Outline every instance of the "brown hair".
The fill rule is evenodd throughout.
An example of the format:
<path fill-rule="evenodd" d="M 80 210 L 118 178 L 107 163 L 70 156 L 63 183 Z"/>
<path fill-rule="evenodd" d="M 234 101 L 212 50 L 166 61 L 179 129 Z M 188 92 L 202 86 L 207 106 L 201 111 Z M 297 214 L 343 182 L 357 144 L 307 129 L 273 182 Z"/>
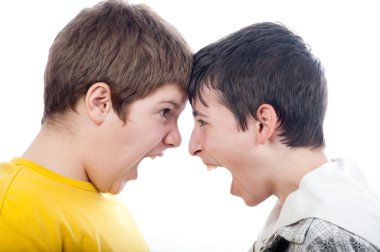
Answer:
<path fill-rule="evenodd" d="M 129 104 L 138 99 L 143 98 L 150 94 L 166 83 L 171 82 L 175 83 L 184 91 L 188 83 L 192 64 L 192 51 L 180 34 L 169 24 L 162 19 L 146 5 L 131 5 L 122 1 L 104 1 L 94 6 L 83 10 L 61 30 L 55 39 L 50 49 L 44 79 L 44 110 L 43 121 L 57 113 L 64 113 L 70 108 L 74 110 L 78 100 L 85 95 L 90 86 L 97 82 L 106 82 L 111 88 L 113 108 L 121 119 L 125 120 L 125 113 Z"/>

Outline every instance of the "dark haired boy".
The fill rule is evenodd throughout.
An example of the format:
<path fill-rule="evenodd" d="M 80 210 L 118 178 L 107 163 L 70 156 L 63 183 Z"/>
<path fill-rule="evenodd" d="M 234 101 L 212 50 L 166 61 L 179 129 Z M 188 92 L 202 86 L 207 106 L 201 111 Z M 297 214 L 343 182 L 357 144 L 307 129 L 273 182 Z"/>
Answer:
<path fill-rule="evenodd" d="M 192 105 L 195 124 L 189 144 L 190 153 L 201 158 L 205 165 L 212 167 L 222 166 L 229 170 L 232 175 L 231 193 L 242 198 L 248 206 L 256 206 L 272 195 L 276 196 L 278 200 L 253 248 L 256 251 L 380 251 L 380 201 L 359 170 L 352 164 L 344 160 L 330 160 L 324 152 L 325 143 L 323 132 L 323 124 L 327 103 L 327 86 L 323 68 L 319 60 L 313 56 L 309 48 L 300 37 L 281 24 L 267 22 L 255 24 L 244 28 L 216 42 L 205 47 L 195 54 L 191 80 L 188 90 L 189 99 Z"/>

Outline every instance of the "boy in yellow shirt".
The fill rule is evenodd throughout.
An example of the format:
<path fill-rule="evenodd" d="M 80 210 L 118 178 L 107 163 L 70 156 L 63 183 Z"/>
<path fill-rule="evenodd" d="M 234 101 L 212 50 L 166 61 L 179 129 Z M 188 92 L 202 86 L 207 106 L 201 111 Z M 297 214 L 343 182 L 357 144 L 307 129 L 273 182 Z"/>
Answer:
<path fill-rule="evenodd" d="M 116 196 L 122 189 L 127 181 L 137 179 L 137 168 L 143 158 L 162 156 L 165 149 L 180 146 L 181 138 L 176 122 L 186 103 L 186 88 L 191 70 L 192 54 L 187 44 L 177 31 L 146 6 L 128 4 L 121 1 L 107 1 L 83 10 L 59 32 L 50 50 L 44 77 L 44 111 L 41 130 L 25 152 L 10 162 L 0 164 L 0 251 L 148 251 L 148 247 L 129 212 Z"/>

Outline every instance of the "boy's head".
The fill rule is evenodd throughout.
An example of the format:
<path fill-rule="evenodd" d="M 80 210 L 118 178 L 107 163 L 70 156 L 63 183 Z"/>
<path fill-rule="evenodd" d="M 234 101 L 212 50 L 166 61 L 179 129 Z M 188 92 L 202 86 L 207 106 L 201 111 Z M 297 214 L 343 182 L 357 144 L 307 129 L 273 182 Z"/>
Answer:
<path fill-rule="evenodd" d="M 243 131 L 247 129 L 247 120 L 250 116 L 256 119 L 257 109 L 263 104 L 268 104 L 272 106 L 278 118 L 281 142 L 291 147 L 302 147 L 319 148 L 324 146 L 323 124 L 327 103 L 327 88 L 323 69 L 318 59 L 312 55 L 309 48 L 300 37 L 282 25 L 268 22 L 255 24 L 242 29 L 202 49 L 194 55 L 194 59 L 192 76 L 188 92 L 190 103 L 198 100 L 207 106 L 202 95 L 204 88 L 209 88 L 218 92 L 220 101 L 225 106 L 233 113 L 240 127 Z"/>
<path fill-rule="evenodd" d="M 45 72 L 44 108 L 43 121 L 53 119 L 55 115 L 64 113 L 75 108 L 79 99 L 85 96 L 91 85 L 97 82 L 103 82 L 109 85 L 112 93 L 112 105 L 119 117 L 125 121 L 126 112 L 129 105 L 138 99 L 144 98 L 155 91 L 166 83 L 175 83 L 181 90 L 185 90 L 191 70 L 192 53 L 189 47 L 177 31 L 147 7 L 143 5 L 130 5 L 120 1 L 105 1 L 91 8 L 84 9 L 69 23 L 59 33 L 51 47 Z"/>
<path fill-rule="evenodd" d="M 45 83 L 43 129 L 52 129 L 64 134 L 53 135 L 65 138 L 58 140 L 58 154 L 71 155 L 69 166 L 80 164 L 70 173 L 65 170 L 64 174 L 75 179 L 91 181 L 101 192 L 119 193 L 128 180 L 136 179 L 138 165 L 144 158 L 162 156 L 167 148 L 179 147 L 181 138 L 177 123 L 179 116 L 186 104 L 186 91 L 192 68 L 192 51 L 179 33 L 150 9 L 142 5 L 130 5 L 121 1 L 111 0 L 81 11 L 73 20 L 69 22 L 57 36 L 51 48 L 45 72 Z M 54 142 L 48 133 L 48 143 Z"/>

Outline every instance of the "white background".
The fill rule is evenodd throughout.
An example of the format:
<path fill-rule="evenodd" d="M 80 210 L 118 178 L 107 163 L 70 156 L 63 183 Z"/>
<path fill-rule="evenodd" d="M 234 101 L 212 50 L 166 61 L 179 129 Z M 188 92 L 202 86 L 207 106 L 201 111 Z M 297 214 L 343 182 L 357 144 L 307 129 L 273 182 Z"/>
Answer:
<path fill-rule="evenodd" d="M 174 25 L 184 36 L 194 51 L 238 29 L 255 22 L 268 21 L 280 21 L 295 30 L 312 47 L 314 54 L 321 59 L 327 74 L 329 90 L 329 102 L 325 126 L 327 152 L 330 157 L 348 157 L 361 165 L 376 190 L 380 194 L 380 166 L 378 162 L 380 136 L 379 101 L 380 67 L 379 8 L 375 7 L 375 1 L 230 1 L 214 1 L 200 0 L 184 1 L 154 0 L 146 2 L 164 18 Z M 167 151 L 164 158 L 142 161 L 139 170 L 139 180 L 128 183 L 121 195 L 135 217 L 152 251 L 246 251 L 255 239 L 275 198 L 272 198 L 253 208 L 247 207 L 242 200 L 229 195 L 230 176 L 223 168 L 208 172 L 199 160 L 187 154 L 187 145 L 193 123 L 189 104 L 179 120 L 183 141 L 180 148 Z M 23 1 L 1 1 L 0 9 L 0 161 L 5 161 L 22 154 L 39 130 L 42 113 L 43 73 L 49 48 L 58 31 L 83 8 L 93 5 L 98 2 L 93 0 L 81 1 L 76 0 L 64 1 Z M 141 2 L 136 0 L 131 3 Z"/>

